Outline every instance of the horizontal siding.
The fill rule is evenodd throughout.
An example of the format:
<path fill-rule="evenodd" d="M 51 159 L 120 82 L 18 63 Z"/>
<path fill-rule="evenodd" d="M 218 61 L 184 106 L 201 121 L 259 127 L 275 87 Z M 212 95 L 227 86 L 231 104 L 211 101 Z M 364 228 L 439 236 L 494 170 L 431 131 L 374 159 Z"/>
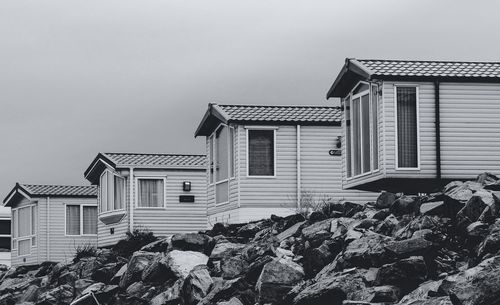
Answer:
<path fill-rule="evenodd" d="M 446 178 L 459 179 L 472 179 L 482 172 L 487 171 L 500 175 L 500 84 L 495 84 L 442 83 L 440 87 L 441 119 L 442 176 Z"/>
<path fill-rule="evenodd" d="M 320 201 L 324 199 L 335 200 L 341 200 L 359 202 L 363 202 L 372 201 L 376 198 L 376 194 L 369 192 L 342 189 L 342 177 L 343 173 L 341 156 L 329 156 L 329 150 L 335 148 L 337 138 L 342 132 L 341 127 L 315 126 L 302 126 L 300 138 L 301 180 L 301 189 L 310 193 L 314 196 L 316 201 Z"/>

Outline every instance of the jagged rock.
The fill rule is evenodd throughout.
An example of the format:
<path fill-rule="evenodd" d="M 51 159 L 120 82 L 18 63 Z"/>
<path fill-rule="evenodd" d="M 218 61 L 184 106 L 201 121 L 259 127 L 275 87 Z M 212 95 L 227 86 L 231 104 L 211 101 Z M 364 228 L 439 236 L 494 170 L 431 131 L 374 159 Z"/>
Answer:
<path fill-rule="evenodd" d="M 478 266 L 460 272 L 454 275 L 449 276 L 444 279 L 439 289 L 450 296 L 450 298 L 454 304 L 480 305 L 497 304 L 500 300 L 500 256 L 496 256 L 481 262 Z"/>
<path fill-rule="evenodd" d="M 474 194 L 467 202 L 463 208 L 457 213 L 457 217 L 459 221 L 459 226 L 464 227 L 468 226 L 471 223 L 477 221 L 487 221 L 491 219 L 497 215 L 500 208 L 500 203 L 497 197 L 491 193 L 485 190 L 477 190 Z"/>
<path fill-rule="evenodd" d="M 255 284 L 257 281 L 261 273 L 264 266 L 275 258 L 269 255 L 265 255 L 257 258 L 249 265 L 245 273 L 244 274 L 244 278 L 247 282 L 251 284 Z"/>
<path fill-rule="evenodd" d="M 156 257 L 160 256 L 162 254 L 140 251 L 136 251 L 132 256 L 128 264 L 125 272 L 122 276 L 120 280 L 119 286 L 122 288 L 126 288 L 132 283 L 141 280 L 143 271 L 154 261 Z"/>
<path fill-rule="evenodd" d="M 431 229 L 421 229 L 423 230 L 418 230 L 412 233 L 411 238 L 426 238 L 434 233 L 433 232 Z"/>
<path fill-rule="evenodd" d="M 163 238 L 148 244 L 144 246 L 140 249 L 141 251 L 150 252 L 166 252 L 172 247 L 172 243 L 171 242 L 172 238 L 170 235 L 169 237 Z"/>
<path fill-rule="evenodd" d="M 1 295 L 0 296 L 0 305 L 13 305 L 17 303 L 17 299 L 16 298 L 13 294 L 9 293 L 5 293 Z"/>
<path fill-rule="evenodd" d="M 40 292 L 40 288 L 36 285 L 30 285 L 27 289 L 26 288 L 19 299 L 19 301 L 20 303 L 25 302 L 35 302 Z"/>
<path fill-rule="evenodd" d="M 213 281 L 208 271 L 206 266 L 200 265 L 194 268 L 189 274 L 186 278 L 183 285 L 182 292 L 184 304 L 188 305 L 192 305 L 196 304 L 204 298 L 208 293 L 213 283 Z"/>
<path fill-rule="evenodd" d="M 234 243 L 232 243 L 227 241 L 223 241 L 221 242 L 217 242 L 210 255 L 210 259 L 211 261 L 215 260 L 219 260 L 225 257 L 229 257 L 234 255 L 246 246 L 244 244 Z"/>
<path fill-rule="evenodd" d="M 344 268 L 355 266 L 365 268 L 382 266 L 384 264 L 391 262 L 392 259 L 388 251 L 385 246 L 389 244 L 393 239 L 389 237 L 371 232 L 366 232 L 362 238 L 355 240 L 348 244 L 341 256 L 342 264 Z"/>
<path fill-rule="evenodd" d="M 173 250 L 167 254 L 166 260 L 169 270 L 177 277 L 183 279 L 187 277 L 189 273 L 195 266 L 200 265 L 206 265 L 208 261 L 208 257 L 202 253 L 193 251 L 185 251 Z"/>
<path fill-rule="evenodd" d="M 382 221 L 386 219 L 385 218 L 391 214 L 390 210 L 387 208 L 385 208 L 378 211 L 372 215 L 372 218 L 375 219 Z"/>
<path fill-rule="evenodd" d="M 151 263 L 146 266 L 142 273 L 141 280 L 147 283 L 150 282 L 163 282 L 167 280 L 173 276 L 169 271 L 166 257 L 162 254 L 156 256 Z"/>
<path fill-rule="evenodd" d="M 327 219 L 329 215 L 328 215 L 322 211 L 313 211 L 309 216 L 308 220 L 309 220 L 310 223 L 314 223 Z"/>
<path fill-rule="evenodd" d="M 401 288 L 405 294 L 412 290 L 427 279 L 428 271 L 423 257 L 417 256 L 413 256 L 406 259 L 403 259 L 391 264 L 387 264 L 379 268 L 375 282 L 376 285 L 395 285 Z"/>
<path fill-rule="evenodd" d="M 395 256 L 399 258 L 404 258 L 412 256 L 425 256 L 430 254 L 433 250 L 435 248 L 433 243 L 429 241 L 422 237 L 418 237 L 416 238 L 412 238 L 398 241 L 394 241 L 390 242 L 386 245 L 386 249 Z"/>
<path fill-rule="evenodd" d="M 263 220 L 255 222 L 251 222 L 239 228 L 238 233 L 237 231 L 238 236 L 240 236 L 246 238 L 253 238 L 256 234 L 258 232 L 272 225 L 272 222 L 268 220 Z"/>
<path fill-rule="evenodd" d="M 126 290 L 126 293 L 128 296 L 137 297 L 144 295 L 144 294 L 148 288 L 142 281 L 132 283 Z"/>
<path fill-rule="evenodd" d="M 500 249 L 500 220 L 497 220 L 489 229 L 490 231 L 487 236 L 480 244 L 477 252 L 479 258 L 483 257 L 487 254 L 493 254 L 497 253 Z"/>
<path fill-rule="evenodd" d="M 326 219 L 315 223 L 311 225 L 307 226 L 302 229 L 302 235 L 307 239 L 312 239 L 321 231 L 329 232 L 330 230 L 331 225 L 331 221 L 330 219 Z"/>
<path fill-rule="evenodd" d="M 426 215 L 440 215 L 444 214 L 445 210 L 445 205 L 444 201 L 434 201 L 436 202 L 431 202 L 423 203 L 420 207 L 420 213 Z"/>
<path fill-rule="evenodd" d="M 398 305 L 447 305 L 453 305 L 453 304 L 448 296 L 444 296 L 442 297 L 430 298 L 426 299 L 422 299 L 414 300 L 404 303 L 398 303 Z"/>
<path fill-rule="evenodd" d="M 127 270 L 128 269 L 128 265 L 126 264 L 124 264 L 114 275 L 111 279 L 110 282 L 112 284 L 117 284 L 121 281 L 120 280 Z"/>
<path fill-rule="evenodd" d="M 363 298 L 368 302 L 373 303 L 383 302 L 384 303 L 393 303 L 399 300 L 401 295 L 401 291 L 398 287 L 389 285 L 381 286 L 368 287 L 366 291 L 367 296 Z"/>
<path fill-rule="evenodd" d="M 488 172 L 484 172 L 484 173 L 479 174 L 476 179 L 476 182 L 479 183 L 484 186 L 487 185 L 497 182 L 499 179 L 498 177 L 493 174 Z"/>
<path fill-rule="evenodd" d="M 109 263 L 105 265 L 96 269 L 92 271 L 91 279 L 98 282 L 109 283 L 113 277 L 123 265 L 122 263 Z"/>
<path fill-rule="evenodd" d="M 81 295 L 84 290 L 95 283 L 95 282 L 89 279 L 79 279 L 74 282 L 74 290 L 75 294 L 77 297 Z"/>
<path fill-rule="evenodd" d="M 253 291 L 253 287 L 249 286 L 247 282 L 239 278 L 235 279 L 218 281 L 214 281 L 213 287 L 206 297 L 201 300 L 197 305 L 210 305 L 229 300 L 233 297 L 237 295 L 240 300 L 243 304 L 254 304 L 255 300 L 255 295 Z"/>
<path fill-rule="evenodd" d="M 307 276 L 310 277 L 318 273 L 321 269 L 332 261 L 338 254 L 342 249 L 343 244 L 341 238 L 331 239 L 324 241 L 320 247 L 316 248 L 312 248 L 305 251 L 304 256 L 303 262 L 304 270 Z"/>
<path fill-rule="evenodd" d="M 235 278 L 239 276 L 248 268 L 248 264 L 246 260 L 240 255 L 236 255 L 238 256 L 234 256 L 223 259 L 220 263 L 220 276 L 221 276 L 225 279 L 230 279 Z"/>
<path fill-rule="evenodd" d="M 33 280 L 32 278 L 5 278 L 0 284 L 0 295 L 6 293 L 10 292 L 14 292 L 26 289 L 28 287 L 32 284 Z"/>
<path fill-rule="evenodd" d="M 70 304 L 73 299 L 73 287 L 70 285 L 60 285 L 40 295 L 36 304 L 39 305 L 65 305 Z"/>
<path fill-rule="evenodd" d="M 417 214 L 420 212 L 420 208 L 421 202 L 420 198 L 416 196 L 403 196 L 395 200 L 389 209 L 391 213 L 397 216 L 399 216 L 407 214 Z"/>
<path fill-rule="evenodd" d="M 399 223 L 399 220 L 393 215 L 391 214 L 385 218 L 377 227 L 374 231 L 375 232 L 382 235 L 391 236 L 395 229 Z"/>
<path fill-rule="evenodd" d="M 297 223 L 296 223 L 279 234 L 277 236 L 278 241 L 281 242 L 286 239 L 297 234 L 300 228 L 305 222 L 306 221 L 302 221 Z"/>
<path fill-rule="evenodd" d="M 440 281 L 430 281 L 422 283 L 420 286 L 408 294 L 403 297 L 398 304 L 405 305 L 411 304 L 414 300 L 424 300 L 429 298 L 430 297 L 437 295 L 440 284 L 441 286 L 442 280 L 438 280 Z"/>
<path fill-rule="evenodd" d="M 73 285 L 74 281 L 78 280 L 78 276 L 76 272 L 74 271 L 65 271 L 59 276 L 58 281 L 58 285 L 67 285 L 65 284 Z"/>
<path fill-rule="evenodd" d="M 96 257 L 84 257 L 86 258 L 81 258 L 74 266 L 74 268 L 69 269 L 75 271 L 78 278 L 84 278 L 89 279 L 92 277 L 93 271 L 97 269 L 102 265 L 98 258 Z"/>
<path fill-rule="evenodd" d="M 106 285 L 103 283 L 95 283 L 86 288 L 81 294 L 83 296 L 87 295 L 91 292 L 97 299 L 102 304 L 108 304 L 112 296 L 115 295 L 119 288 L 117 285 Z"/>
<path fill-rule="evenodd" d="M 301 281 L 304 277 L 304 271 L 301 266 L 289 260 L 283 259 L 275 259 L 265 265 L 259 278 L 256 285 L 256 290 L 258 293 L 258 302 L 261 304 L 268 303 L 279 302 L 288 291 L 292 289 L 294 285 Z"/>
<path fill-rule="evenodd" d="M 397 198 L 396 195 L 390 192 L 382 191 L 378 197 L 375 203 L 375 207 L 376 207 L 379 209 L 383 209 L 388 208 L 394 203 Z"/>
<path fill-rule="evenodd" d="M 218 302 L 217 305 L 243 305 L 239 299 L 235 297 L 232 298 L 228 301 Z"/>
<path fill-rule="evenodd" d="M 362 211 L 365 209 L 365 205 L 363 204 L 346 201 L 343 205 L 344 205 L 344 214 L 343 212 L 344 217 L 352 217 L 357 213 Z"/>
<path fill-rule="evenodd" d="M 175 249 L 183 251 L 195 251 L 204 253 L 209 255 L 214 245 L 213 240 L 210 236 L 204 234 L 192 233 L 185 233 L 183 234 L 178 234 L 174 235 L 171 239 L 172 247 Z"/>

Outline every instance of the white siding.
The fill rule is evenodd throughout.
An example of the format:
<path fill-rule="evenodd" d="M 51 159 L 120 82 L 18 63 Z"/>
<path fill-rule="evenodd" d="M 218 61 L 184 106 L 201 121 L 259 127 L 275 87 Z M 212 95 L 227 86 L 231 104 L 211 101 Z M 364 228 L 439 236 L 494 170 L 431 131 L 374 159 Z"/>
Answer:
<path fill-rule="evenodd" d="M 487 171 L 500 175 L 500 84 L 445 83 L 440 85 L 441 119 L 441 138 L 442 178 L 465 179 L 472 179 L 482 172 Z"/>

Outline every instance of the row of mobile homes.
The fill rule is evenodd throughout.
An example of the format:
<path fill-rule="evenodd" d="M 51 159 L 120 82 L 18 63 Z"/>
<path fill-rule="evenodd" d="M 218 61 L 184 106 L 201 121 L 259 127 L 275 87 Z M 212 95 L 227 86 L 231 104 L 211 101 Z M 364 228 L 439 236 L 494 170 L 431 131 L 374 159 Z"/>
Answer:
<path fill-rule="evenodd" d="M 500 67 L 498 62 L 401 61 L 393 60 L 366 60 L 348 59 L 327 94 L 327 98 L 341 98 L 344 109 L 342 156 L 344 166 L 342 181 L 345 189 L 379 190 L 383 189 L 397 191 L 416 192 L 429 191 L 450 180 L 474 178 L 478 172 L 488 171 L 498 175 L 500 171 Z"/>
<path fill-rule="evenodd" d="M 46 261 L 67 261 L 73 259 L 78 247 L 84 245 L 97 245 L 97 188 L 93 186 L 34 185 L 17 183 L 3 201 L 5 207 L 11 207 L 12 219 L 11 262 L 13 266 L 24 264 L 36 264 Z"/>
<path fill-rule="evenodd" d="M 9 208 L 4 207 L 0 207 L 0 265 L 4 265 L 11 266 L 11 212 Z"/>
<path fill-rule="evenodd" d="M 124 237 L 127 232 L 144 229 L 151 231 L 157 236 L 168 236 L 176 233 L 191 232 L 207 229 L 206 155 L 115 153 L 99 153 L 84 173 L 85 178 L 95 185 L 99 186 L 98 233 L 98 247 L 111 246 Z"/>
<path fill-rule="evenodd" d="M 351 190 L 343 190 L 341 182 L 342 170 L 342 161 L 340 144 L 342 113 L 342 109 L 338 107 L 312 106 L 270 106 L 210 104 L 194 135 L 205 136 L 208 161 L 207 167 L 208 181 L 208 219 L 209 225 L 219 222 L 242 222 L 269 217 L 271 214 L 284 215 L 295 213 L 311 201 L 332 200 L 341 200 L 366 202 L 375 198 L 373 193 Z"/>

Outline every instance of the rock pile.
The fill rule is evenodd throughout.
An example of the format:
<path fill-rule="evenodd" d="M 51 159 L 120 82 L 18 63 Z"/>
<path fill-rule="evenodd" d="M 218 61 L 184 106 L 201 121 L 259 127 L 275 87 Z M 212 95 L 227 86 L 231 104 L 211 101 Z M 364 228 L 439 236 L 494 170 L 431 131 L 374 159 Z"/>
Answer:
<path fill-rule="evenodd" d="M 473 181 L 448 183 L 441 192 L 419 196 L 414 196 L 382 192 L 376 202 L 364 204 L 333 202 L 314 212 L 306 219 L 299 214 L 286 217 L 273 216 L 269 219 L 245 224 L 217 224 L 208 232 L 177 235 L 151 243 L 135 253 L 128 259 L 117 256 L 110 250 L 100 249 L 95 256 L 83 258 L 74 264 L 51 263 L 0 270 L 0 304 L 143 304 L 222 305 L 283 304 L 299 305 L 340 304 L 361 305 L 373 304 L 428 305 L 487 305 L 500 304 L 500 198 L 500 179 L 486 172 Z"/>

